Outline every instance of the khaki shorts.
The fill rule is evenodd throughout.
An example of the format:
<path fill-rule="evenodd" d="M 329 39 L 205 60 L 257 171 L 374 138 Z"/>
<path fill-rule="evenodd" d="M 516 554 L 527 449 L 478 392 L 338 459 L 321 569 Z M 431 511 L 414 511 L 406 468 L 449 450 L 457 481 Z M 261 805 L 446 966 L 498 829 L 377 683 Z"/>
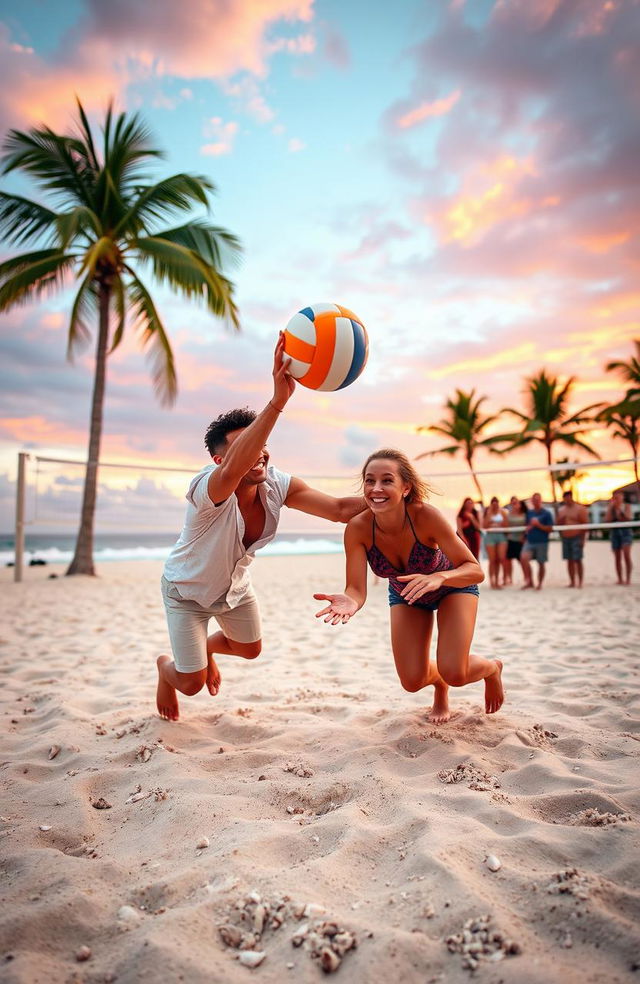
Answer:
<path fill-rule="evenodd" d="M 237 643 L 254 643 L 261 638 L 261 622 L 258 604 L 253 590 L 249 590 L 238 605 L 232 608 L 224 600 L 215 602 L 211 607 L 204 607 L 196 602 L 182 597 L 176 585 L 162 576 L 161 587 L 166 612 L 169 634 L 176 670 L 183 673 L 197 672 L 207 667 L 207 645 L 208 625 L 211 618 L 215 618 L 226 638 Z"/>

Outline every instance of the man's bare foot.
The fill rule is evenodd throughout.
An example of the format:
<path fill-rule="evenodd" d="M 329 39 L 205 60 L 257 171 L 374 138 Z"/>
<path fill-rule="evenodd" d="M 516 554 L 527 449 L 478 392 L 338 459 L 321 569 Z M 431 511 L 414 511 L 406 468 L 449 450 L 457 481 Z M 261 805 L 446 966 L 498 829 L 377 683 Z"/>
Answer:
<path fill-rule="evenodd" d="M 434 696 L 433 705 L 428 714 L 428 722 L 435 724 L 441 724 L 445 723 L 450 719 L 451 715 L 448 703 L 448 686 L 435 685 L 434 688 Z"/>
<path fill-rule="evenodd" d="M 522 585 L 521 590 L 525 590 L 533 588 L 533 584 L 531 583 L 526 583 Z"/>
<path fill-rule="evenodd" d="M 218 667 L 212 655 L 208 654 L 207 660 L 208 659 L 206 683 L 207 688 L 211 696 L 215 696 L 218 694 L 221 682 L 221 675 Z"/>
<path fill-rule="evenodd" d="M 496 668 L 495 672 L 485 678 L 485 707 L 487 715 L 493 713 L 499 710 L 504 701 L 504 693 L 501 676 L 502 672 L 503 664 L 501 660 L 495 658 Z"/>
<path fill-rule="evenodd" d="M 158 656 L 157 662 L 158 672 L 157 701 L 157 707 L 160 717 L 166 720 L 175 721 L 179 720 L 179 707 L 175 688 L 166 681 L 163 675 L 162 668 L 167 664 L 171 662 L 171 657 L 165 654 Z"/>

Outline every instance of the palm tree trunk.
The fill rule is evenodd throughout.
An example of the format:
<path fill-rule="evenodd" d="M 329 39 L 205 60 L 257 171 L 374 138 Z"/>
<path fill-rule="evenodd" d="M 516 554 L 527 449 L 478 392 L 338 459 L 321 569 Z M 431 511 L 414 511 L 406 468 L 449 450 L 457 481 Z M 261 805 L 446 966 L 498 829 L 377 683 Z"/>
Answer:
<path fill-rule="evenodd" d="M 479 501 L 483 504 L 483 491 L 473 467 L 472 459 L 467 456 L 467 463 L 469 468 L 477 491 L 479 496 Z"/>
<path fill-rule="evenodd" d="M 89 447 L 81 511 L 80 523 L 74 556 L 65 575 L 81 574 L 95 576 L 93 556 L 94 521 L 97 490 L 97 480 L 101 439 L 106 375 L 107 346 L 109 333 L 110 286 L 101 283 L 99 297 L 99 330 L 96 351 L 96 358 L 92 404 Z"/>
<path fill-rule="evenodd" d="M 549 473 L 552 495 L 552 501 L 555 513 L 556 501 L 557 503 L 556 490 L 555 473 L 550 468 Z M 552 464 L 552 444 L 546 444 L 547 456 L 547 462 L 550 467 Z"/>

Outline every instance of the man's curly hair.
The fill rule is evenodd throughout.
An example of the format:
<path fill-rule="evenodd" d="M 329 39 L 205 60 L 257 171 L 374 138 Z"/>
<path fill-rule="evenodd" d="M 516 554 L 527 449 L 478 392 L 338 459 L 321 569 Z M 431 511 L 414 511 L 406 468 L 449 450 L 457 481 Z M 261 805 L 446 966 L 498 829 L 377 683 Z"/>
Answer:
<path fill-rule="evenodd" d="M 248 427 L 255 419 L 257 415 L 255 411 L 245 407 L 232 410 L 219 415 L 209 426 L 205 435 L 204 443 L 211 456 L 220 451 L 225 445 L 226 437 L 229 432 Z"/>

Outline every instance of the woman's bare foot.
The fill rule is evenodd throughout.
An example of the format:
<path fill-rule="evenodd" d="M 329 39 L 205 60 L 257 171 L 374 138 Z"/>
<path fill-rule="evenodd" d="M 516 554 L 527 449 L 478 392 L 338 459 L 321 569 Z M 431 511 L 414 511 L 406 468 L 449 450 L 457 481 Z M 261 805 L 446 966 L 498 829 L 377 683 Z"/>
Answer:
<path fill-rule="evenodd" d="M 179 720 L 179 707 L 175 688 L 167 682 L 163 675 L 162 669 L 166 664 L 171 663 L 171 656 L 164 654 L 159 656 L 157 660 L 158 674 L 157 699 L 157 707 L 160 717 L 166 720 L 175 721 Z"/>
<path fill-rule="evenodd" d="M 448 703 L 448 691 L 449 689 L 447 685 L 434 685 L 434 696 L 433 705 L 428 715 L 429 722 L 436 724 L 442 724 L 450 720 L 451 715 Z"/>
<path fill-rule="evenodd" d="M 221 682 L 221 675 L 218 667 L 212 655 L 208 654 L 206 685 L 211 696 L 215 696 L 218 694 Z"/>
<path fill-rule="evenodd" d="M 496 669 L 491 675 L 485 678 L 485 707 L 487 715 L 493 713 L 499 710 L 504 701 L 504 693 L 501 676 L 503 665 L 501 660 L 495 658 Z"/>

